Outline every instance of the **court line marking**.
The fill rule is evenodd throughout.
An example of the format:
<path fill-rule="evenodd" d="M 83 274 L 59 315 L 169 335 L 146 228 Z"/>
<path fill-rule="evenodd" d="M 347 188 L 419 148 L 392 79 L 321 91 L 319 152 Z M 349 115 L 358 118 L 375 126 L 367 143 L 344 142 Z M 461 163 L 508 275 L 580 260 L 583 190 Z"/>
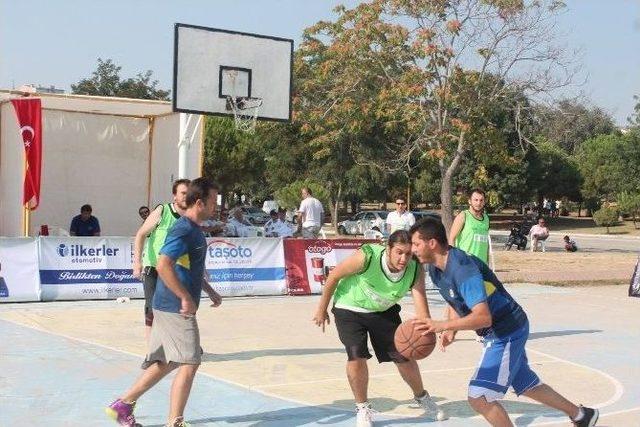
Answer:
<path fill-rule="evenodd" d="M 141 355 L 107 345 L 51 331 L 44 328 L 37 320 L 28 318 L 25 314 L 20 313 L 20 315 L 40 326 L 37 327 L 20 323 L 16 321 L 0 318 L 2 320 L 16 325 L 33 329 L 52 335 L 59 336 L 71 341 L 76 341 L 106 349 L 139 358 L 142 357 Z M 548 357 L 554 361 L 567 363 L 579 367 L 594 371 L 601 374 L 608 379 L 613 382 L 616 389 L 615 395 L 603 404 L 593 405 L 600 409 L 612 404 L 619 400 L 624 392 L 624 388 L 617 379 L 606 373 L 595 368 L 569 361 L 528 347 L 527 350 Z M 252 391 L 277 400 L 291 402 L 303 406 L 319 406 L 312 403 L 286 397 L 261 390 L 255 389 L 249 386 L 226 379 L 198 370 L 198 374 L 237 387 L 247 390 Z M 567 416 L 561 416 L 555 413 L 546 413 L 536 415 L 536 417 L 551 416 L 557 416 L 559 420 L 529 424 L 532 426 L 556 424 L 561 420 L 565 420 Z M 382 417 L 416 418 L 415 415 L 402 414 L 391 412 L 380 413 Z M 352 411 L 331 405 L 321 405 L 322 408 L 336 412 L 343 413 L 352 413 Z M 638 408 L 630 409 L 611 413 L 611 415 L 626 412 L 632 412 Z M 451 371 L 470 369 L 469 368 L 450 368 Z M 482 418 L 480 415 L 467 418 L 469 419 Z M 600 414 L 601 418 L 610 414 Z M 392 374 L 382 374 L 387 376 Z M 395 373 L 392 375 L 399 375 Z"/>

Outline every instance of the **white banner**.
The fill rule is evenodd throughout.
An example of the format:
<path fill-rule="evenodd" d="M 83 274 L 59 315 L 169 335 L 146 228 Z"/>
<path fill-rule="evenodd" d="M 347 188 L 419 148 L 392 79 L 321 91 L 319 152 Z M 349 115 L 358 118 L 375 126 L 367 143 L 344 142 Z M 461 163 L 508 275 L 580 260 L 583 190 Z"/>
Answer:
<path fill-rule="evenodd" d="M 40 237 L 40 278 L 43 301 L 56 300 L 112 299 L 120 297 L 140 298 L 144 297 L 142 283 L 132 275 L 133 238 L 125 237 Z"/>
<path fill-rule="evenodd" d="M 40 301 L 40 286 L 38 274 L 38 244 L 35 238 L 0 238 L 0 303 L 4 302 L 25 301 Z"/>
<path fill-rule="evenodd" d="M 271 295 L 280 295 L 286 293 L 284 254 L 282 238 L 209 238 L 206 262 L 206 269 L 211 284 L 222 296 Z"/>

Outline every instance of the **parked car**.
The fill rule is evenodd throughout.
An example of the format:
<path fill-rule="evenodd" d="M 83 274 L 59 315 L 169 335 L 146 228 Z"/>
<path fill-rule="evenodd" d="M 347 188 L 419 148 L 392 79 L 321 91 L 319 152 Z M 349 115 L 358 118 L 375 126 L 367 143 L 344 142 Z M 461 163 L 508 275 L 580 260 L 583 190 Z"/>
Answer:
<path fill-rule="evenodd" d="M 370 230 L 377 226 L 379 231 L 384 232 L 386 224 L 386 220 L 388 213 L 387 211 L 363 211 L 355 214 L 353 217 L 338 223 L 338 232 L 342 235 L 347 235 L 364 234 L 365 231 Z"/>
<path fill-rule="evenodd" d="M 239 208 L 243 211 L 243 213 L 245 218 L 251 223 L 255 225 L 263 225 L 271 218 L 267 213 L 263 212 L 260 208 L 252 206 L 243 206 Z"/>
<path fill-rule="evenodd" d="M 416 222 L 424 218 L 428 217 L 436 219 L 440 221 L 441 221 L 441 216 L 439 213 L 431 211 L 412 211 L 411 213 L 413 214 L 416 221 Z"/>

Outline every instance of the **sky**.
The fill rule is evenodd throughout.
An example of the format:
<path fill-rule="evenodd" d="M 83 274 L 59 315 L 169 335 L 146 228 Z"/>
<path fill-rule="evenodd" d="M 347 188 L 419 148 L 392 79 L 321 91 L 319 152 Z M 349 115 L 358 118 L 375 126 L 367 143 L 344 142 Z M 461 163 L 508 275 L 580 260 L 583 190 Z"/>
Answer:
<path fill-rule="evenodd" d="M 173 60 L 173 28 L 175 22 L 291 38 L 297 48 L 303 29 L 321 20 L 333 18 L 332 8 L 337 4 L 355 5 L 355 0 L 185 0 L 0 0 L 0 89 L 9 89 L 25 84 L 53 86 L 70 91 L 71 84 L 90 76 L 97 66 L 97 58 L 110 59 L 122 67 L 121 76 L 126 78 L 151 69 L 161 88 L 170 89 L 172 84 Z M 580 50 L 581 83 L 586 77 L 586 82 L 564 90 L 563 95 L 583 94 L 591 105 L 600 107 L 612 115 L 617 124 L 623 127 L 635 104 L 633 94 L 640 95 L 640 0 L 567 0 L 567 9 L 560 18 L 558 25 L 561 41 L 570 48 Z"/>

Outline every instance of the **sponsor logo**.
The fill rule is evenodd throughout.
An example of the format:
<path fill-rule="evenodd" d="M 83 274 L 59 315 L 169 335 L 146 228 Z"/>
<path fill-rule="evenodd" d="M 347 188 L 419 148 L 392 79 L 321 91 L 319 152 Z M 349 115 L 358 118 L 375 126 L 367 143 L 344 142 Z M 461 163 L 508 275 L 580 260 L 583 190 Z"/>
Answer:
<path fill-rule="evenodd" d="M 209 257 L 217 261 L 223 259 L 230 260 L 247 261 L 252 257 L 253 253 L 252 248 L 234 244 L 225 240 L 214 240 L 209 243 L 208 252 Z"/>
<path fill-rule="evenodd" d="M 319 254 L 324 255 L 332 251 L 333 250 L 331 246 L 325 245 L 319 245 L 315 244 L 307 247 L 306 251 L 312 254 Z"/>
<path fill-rule="evenodd" d="M 99 246 L 93 246 L 82 244 L 68 244 L 62 243 L 57 247 L 56 251 L 59 257 L 65 258 L 69 258 L 70 262 L 75 263 L 101 263 L 105 257 L 116 257 L 120 251 L 120 248 L 114 247 L 110 247 L 104 244 Z"/>

